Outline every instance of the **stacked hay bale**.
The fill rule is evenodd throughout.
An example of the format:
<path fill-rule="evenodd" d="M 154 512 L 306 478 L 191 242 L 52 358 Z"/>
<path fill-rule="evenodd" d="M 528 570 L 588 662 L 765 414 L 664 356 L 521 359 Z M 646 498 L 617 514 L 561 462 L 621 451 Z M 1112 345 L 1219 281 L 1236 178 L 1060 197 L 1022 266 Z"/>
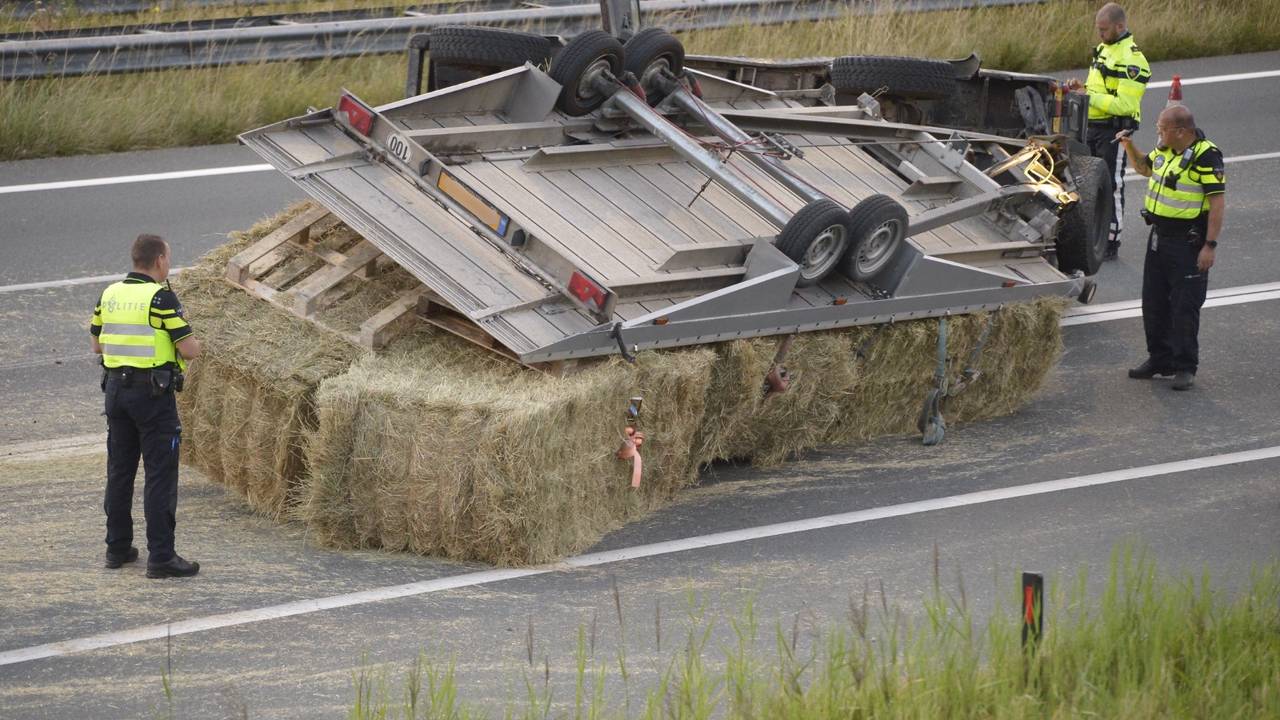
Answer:
<path fill-rule="evenodd" d="M 302 203 L 243 232 L 234 233 L 228 243 L 212 251 L 174 280 L 189 319 L 205 346 L 204 355 L 192 365 L 185 391 L 178 396 L 185 431 L 184 460 L 213 480 L 240 492 L 255 511 L 276 516 L 289 507 L 305 473 L 304 440 L 316 427 L 314 395 L 323 379 L 345 372 L 361 351 L 304 321 L 277 310 L 223 280 L 226 264 L 232 256 L 310 206 Z"/>
<path fill-rule="evenodd" d="M 507 565 L 547 562 L 590 547 L 602 534 L 661 505 L 696 480 L 699 466 L 717 459 L 744 459 L 767 466 L 815 446 L 914 432 L 921 401 L 933 381 L 939 323 L 934 319 L 799 335 L 786 362 L 793 378 L 789 392 L 765 398 L 761 388 L 779 339 L 764 338 L 642 354 L 634 365 L 610 358 L 563 379 L 529 371 L 443 331 L 421 326 L 378 353 L 365 352 L 314 325 L 294 319 L 220 280 L 228 257 L 301 210 L 296 208 L 239 236 L 182 276 L 182 291 L 209 349 L 182 404 L 193 441 L 187 458 L 216 480 L 241 491 L 256 510 L 277 514 L 287 509 L 322 543 L 336 547 L 374 547 Z M 983 352 L 975 358 L 981 378 L 947 405 L 948 421 L 968 421 L 1012 412 L 1038 388 L 1060 353 L 1059 301 L 1047 300 L 949 320 L 949 376 L 958 378 L 989 321 L 992 326 Z M 644 479 L 638 491 L 629 487 L 630 466 L 617 459 L 628 397 L 644 396 Z M 413 280 L 390 267 L 377 282 L 358 285 L 329 311 L 326 323 L 339 324 L 345 308 L 392 296 Z"/>

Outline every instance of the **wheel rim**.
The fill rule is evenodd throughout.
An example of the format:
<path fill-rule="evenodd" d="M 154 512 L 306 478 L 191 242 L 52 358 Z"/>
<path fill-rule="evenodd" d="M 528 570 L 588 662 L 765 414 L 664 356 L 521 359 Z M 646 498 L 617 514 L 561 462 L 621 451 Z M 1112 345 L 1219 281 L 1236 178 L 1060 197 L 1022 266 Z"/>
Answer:
<path fill-rule="evenodd" d="M 856 264 L 859 275 L 870 276 L 879 271 L 889 262 L 900 241 L 900 223 L 897 219 L 886 221 L 876 228 L 866 240 L 859 247 Z"/>
<path fill-rule="evenodd" d="M 592 62 L 580 76 L 575 93 L 576 100 L 586 103 L 596 98 L 600 95 L 593 86 L 594 79 L 602 72 L 611 68 L 611 64 L 607 56 L 602 56 Z"/>
<path fill-rule="evenodd" d="M 658 74 L 664 70 L 670 70 L 670 58 L 664 55 L 657 58 L 647 65 L 639 80 L 640 86 L 645 90 L 646 94 L 654 94 L 651 92 L 654 88 L 654 80 Z"/>
<path fill-rule="evenodd" d="M 847 241 L 847 236 L 845 228 L 842 224 L 836 224 L 828 227 L 821 232 L 806 249 L 801 266 L 801 274 L 803 278 L 810 279 L 821 278 L 838 262 L 845 248 Z"/>

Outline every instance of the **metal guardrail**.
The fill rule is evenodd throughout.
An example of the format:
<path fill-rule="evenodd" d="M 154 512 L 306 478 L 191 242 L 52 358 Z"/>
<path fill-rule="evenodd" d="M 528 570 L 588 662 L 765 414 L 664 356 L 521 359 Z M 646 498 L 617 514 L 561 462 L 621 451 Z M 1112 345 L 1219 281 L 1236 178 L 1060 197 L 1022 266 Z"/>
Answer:
<path fill-rule="evenodd" d="M 404 17 L 276 25 L 267 27 L 235 28 L 0 42 L 0 80 L 122 73 L 164 69 L 193 68 L 276 61 L 319 59 L 402 52 L 410 36 L 446 25 L 481 25 L 524 29 L 544 34 L 571 34 L 600 26 L 600 3 L 523 9 L 427 14 Z M 645 0 L 640 3 L 646 25 L 658 25 L 674 31 L 819 20 L 879 11 L 875 0 Z M 1041 3 L 1045 0 L 909 0 L 894 7 L 919 11 Z"/>
<path fill-rule="evenodd" d="M 254 14 L 247 10 L 238 15 L 212 18 L 129 24 L 74 27 L 0 34 L 0 41 L 26 41 L 95 36 L 118 36 L 220 29 L 264 27 L 279 25 L 290 25 L 445 14 L 464 12 L 524 10 L 534 6 L 547 7 L 564 6 L 581 4 L 583 0 L 483 0 L 443 0 L 429 4 L 391 7 L 375 6 L 336 10 L 263 14 Z"/>

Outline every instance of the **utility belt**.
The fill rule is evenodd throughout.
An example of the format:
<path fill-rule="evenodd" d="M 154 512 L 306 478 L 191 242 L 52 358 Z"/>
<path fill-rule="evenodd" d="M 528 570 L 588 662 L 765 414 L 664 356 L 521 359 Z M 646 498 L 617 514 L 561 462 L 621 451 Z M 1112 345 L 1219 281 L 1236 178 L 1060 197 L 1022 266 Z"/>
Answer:
<path fill-rule="evenodd" d="M 1089 120 L 1087 125 L 1091 128 L 1101 128 L 1119 130 L 1136 130 L 1139 126 L 1139 122 L 1131 117 L 1116 117 L 1111 117 L 1113 118 Z"/>
<path fill-rule="evenodd" d="M 1150 227 L 1148 246 L 1153 251 L 1157 251 L 1162 240 L 1171 247 L 1173 243 L 1182 243 L 1198 250 L 1204 245 L 1205 232 L 1199 224 L 1194 221 L 1183 221 L 1163 219 L 1144 209 L 1141 213 L 1144 220 Z"/>
<path fill-rule="evenodd" d="M 109 379 L 115 379 L 121 387 L 137 386 L 150 386 L 152 396 L 159 396 L 171 392 L 182 392 L 185 380 L 184 373 L 175 367 L 169 365 L 153 368 L 139 368 L 133 367 L 103 368 L 101 385 L 104 392 Z"/>

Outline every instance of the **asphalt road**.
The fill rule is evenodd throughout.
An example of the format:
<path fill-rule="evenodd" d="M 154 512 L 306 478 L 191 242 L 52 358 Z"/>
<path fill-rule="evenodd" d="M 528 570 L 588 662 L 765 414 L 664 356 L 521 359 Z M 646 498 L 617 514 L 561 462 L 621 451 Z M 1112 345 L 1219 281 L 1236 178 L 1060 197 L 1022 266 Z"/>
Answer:
<path fill-rule="evenodd" d="M 522 695 L 529 628 L 539 678 L 544 659 L 558 698 L 571 697 L 575 633 L 598 619 L 601 662 L 613 657 L 621 633 L 614 615 L 613 580 L 621 592 L 626 650 L 642 683 L 672 647 L 683 641 L 690 597 L 706 604 L 705 617 L 740 610 L 749 596 L 769 636 L 775 623 L 809 629 L 842 621 L 849 598 L 883 582 L 888 599 L 913 614 L 932 585 L 933 551 L 939 549 L 944 585 L 953 590 L 962 574 L 970 605 L 981 618 L 1009 600 L 1018 569 L 1038 569 L 1065 582 L 1083 569 L 1096 590 L 1118 542 L 1143 546 L 1166 575 L 1207 570 L 1228 589 L 1242 586 L 1252 565 L 1280 557 L 1280 459 L 1135 477 L 1121 482 L 845 525 L 296 615 L 0 666 L 0 717 L 137 717 L 166 712 L 160 670 L 172 662 L 180 717 L 225 717 L 247 707 L 252 717 L 342 716 L 351 703 L 350 676 L 362 659 L 404 667 L 421 649 L 455 661 L 462 693 L 494 707 Z M 1280 445 L 1273 374 L 1280 348 L 1276 300 L 1205 310 L 1202 335 L 1203 369 L 1194 393 L 1172 393 L 1165 382 L 1129 382 L 1122 369 L 1143 356 L 1139 319 L 1068 327 L 1064 360 L 1041 395 L 1015 416 L 951 430 L 944 446 L 925 449 L 913 438 L 888 439 L 855 448 L 829 448 L 773 471 L 718 465 L 677 505 L 607 536 L 595 550 L 606 551 L 729 530 Z M 254 517 L 219 487 L 187 475 L 179 513 L 182 548 L 206 568 L 191 582 L 147 583 L 136 568 L 115 574 L 100 570 L 100 456 L 0 467 L 0 547 L 23 549 L 0 557 L 0 653 L 44 644 L 471 572 L 477 568 L 400 555 L 325 551 L 308 545 L 301 528 Z M 272 172 L 225 177 L 0 196 L 0 216 L 26 219 L 0 227 L 0 285 L 110 273 L 119 268 L 112 256 L 143 228 L 170 236 L 180 265 L 298 195 Z M 0 293 L 0 445 L 101 431 L 99 398 L 82 328 L 100 285 Z M 1280 158 L 1229 165 L 1228 221 L 1211 288 L 1279 281 L 1274 181 Z M 1280 114 L 1280 77 L 1186 87 L 1184 99 L 1228 157 L 1280 151 L 1273 129 Z M 258 162 L 240 149 L 223 147 L 0 165 L 0 186 Z M 1156 80 L 1280 69 L 1279 52 L 1155 65 Z M 1098 302 L 1137 298 L 1141 258 L 1132 234 L 1119 262 L 1104 267 Z M 1152 91 L 1138 143 L 1148 148 L 1163 93 Z M 1140 185 L 1130 184 L 1130 227 L 1136 227 Z M 712 636 L 713 656 L 730 636 L 722 625 Z"/>

